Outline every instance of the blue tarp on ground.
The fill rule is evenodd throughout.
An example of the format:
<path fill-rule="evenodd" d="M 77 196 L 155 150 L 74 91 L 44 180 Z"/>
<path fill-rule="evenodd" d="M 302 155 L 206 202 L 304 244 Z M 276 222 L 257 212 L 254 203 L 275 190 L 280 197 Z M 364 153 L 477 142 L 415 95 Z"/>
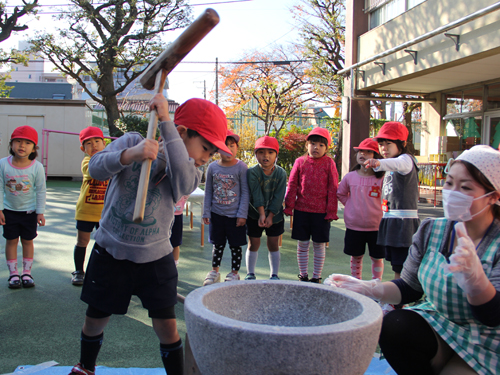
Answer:
<path fill-rule="evenodd" d="M 165 370 L 162 368 L 110 368 L 103 366 L 97 366 L 96 371 L 96 375 L 165 375 Z M 373 358 L 365 374 L 366 375 L 396 375 L 396 374 L 389 365 L 386 360 L 380 360 L 377 358 Z M 68 375 L 71 370 L 71 366 L 56 366 L 47 368 L 35 372 L 32 374 L 41 375 Z M 27 373 L 32 366 L 19 366 L 15 371 L 16 374 L 22 375 L 23 373 Z"/>

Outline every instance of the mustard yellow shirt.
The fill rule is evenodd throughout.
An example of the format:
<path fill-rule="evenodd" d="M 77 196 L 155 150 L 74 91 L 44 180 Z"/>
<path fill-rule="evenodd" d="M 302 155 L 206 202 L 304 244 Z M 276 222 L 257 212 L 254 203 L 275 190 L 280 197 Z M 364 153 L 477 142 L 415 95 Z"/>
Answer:
<path fill-rule="evenodd" d="M 76 205 L 75 219 L 79 221 L 99 222 L 103 208 L 105 192 L 108 184 L 108 180 L 104 181 L 100 181 L 92 178 L 89 173 L 88 168 L 88 164 L 91 156 L 85 155 L 81 167 L 83 178 L 79 198 Z"/>

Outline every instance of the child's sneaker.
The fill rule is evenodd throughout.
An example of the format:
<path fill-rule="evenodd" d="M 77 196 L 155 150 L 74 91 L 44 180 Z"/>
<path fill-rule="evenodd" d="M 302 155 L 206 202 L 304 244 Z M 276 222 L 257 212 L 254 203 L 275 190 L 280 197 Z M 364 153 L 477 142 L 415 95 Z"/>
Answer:
<path fill-rule="evenodd" d="M 240 278 L 239 274 L 236 274 L 232 272 L 231 272 L 227 274 L 225 280 L 226 282 L 231 281 L 236 281 L 240 280 Z"/>
<path fill-rule="evenodd" d="M 273 274 L 272 274 L 270 278 L 270 280 L 280 280 L 278 276 L 279 275 Z"/>
<path fill-rule="evenodd" d="M 305 282 L 309 281 L 308 274 L 302 275 L 303 274 L 299 274 L 298 277 L 300 281 Z"/>
<path fill-rule="evenodd" d="M 309 281 L 312 283 L 321 283 L 322 278 L 311 278 Z"/>
<path fill-rule="evenodd" d="M 248 273 L 245 278 L 245 280 L 256 280 L 256 277 L 254 273 Z"/>
<path fill-rule="evenodd" d="M 72 272 L 72 277 L 71 281 L 73 285 L 79 286 L 83 285 L 84 278 L 85 272 L 81 270 L 77 271 Z"/>
<path fill-rule="evenodd" d="M 94 375 L 96 371 L 92 371 L 84 369 L 80 363 L 79 363 L 73 367 L 69 375 Z"/>
<path fill-rule="evenodd" d="M 211 285 L 220 281 L 220 273 L 216 271 L 212 270 L 207 275 L 203 283 L 203 286 Z"/>

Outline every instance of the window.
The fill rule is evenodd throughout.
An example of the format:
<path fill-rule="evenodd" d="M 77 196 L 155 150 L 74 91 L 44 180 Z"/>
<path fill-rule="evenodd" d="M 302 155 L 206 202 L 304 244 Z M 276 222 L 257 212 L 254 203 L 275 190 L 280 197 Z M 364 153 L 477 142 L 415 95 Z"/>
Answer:
<path fill-rule="evenodd" d="M 393 19 L 407 11 L 412 8 L 424 2 L 426 0 L 388 0 L 384 1 L 378 0 L 365 0 L 365 12 L 370 13 L 369 21 L 370 25 L 370 30 L 385 23 Z"/>
<path fill-rule="evenodd" d="M 31 79 L 32 77 L 32 75 L 30 73 L 28 78 Z"/>
<path fill-rule="evenodd" d="M 449 115 L 483 111 L 483 86 L 479 87 L 468 89 L 461 91 L 446 94 L 446 100 L 447 106 L 446 115 Z"/>
<path fill-rule="evenodd" d="M 500 109 L 500 83 L 499 83 L 487 86 L 488 94 L 486 106 L 485 110 L 489 110 Z"/>

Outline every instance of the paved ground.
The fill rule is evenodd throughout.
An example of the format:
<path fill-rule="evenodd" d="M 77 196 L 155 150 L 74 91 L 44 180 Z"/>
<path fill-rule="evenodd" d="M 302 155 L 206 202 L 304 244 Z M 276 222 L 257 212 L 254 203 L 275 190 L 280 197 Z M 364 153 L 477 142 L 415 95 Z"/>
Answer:
<path fill-rule="evenodd" d="M 39 230 L 39 235 L 35 241 L 35 260 L 32 272 L 37 286 L 32 289 L 11 290 L 7 288 L 8 271 L 4 259 L 4 242 L 0 241 L 0 374 L 11 372 L 19 365 L 32 365 L 52 360 L 66 366 L 72 365 L 79 360 L 79 337 L 84 317 L 86 305 L 79 299 L 80 289 L 71 285 L 70 278 L 73 267 L 72 256 L 76 233 L 74 217 L 74 210 L 81 183 L 64 181 L 48 181 L 48 189 L 46 221 L 47 225 Z M 157 338 L 152 330 L 150 320 L 137 299 L 133 299 L 126 316 L 113 316 L 105 332 L 104 342 L 97 364 L 111 367 L 135 367 L 150 368 L 161 367 Z M 194 227 L 190 230 L 188 217 L 184 216 L 184 243 L 181 249 L 181 261 L 179 267 L 179 292 L 184 295 L 201 285 L 206 274 L 210 269 L 211 247 L 207 239 L 208 230 L 205 231 L 205 245 L 200 247 L 200 206 L 195 204 L 193 208 L 194 216 Z M 343 254 L 344 225 L 340 211 L 340 219 L 332 224 L 330 245 L 323 273 L 324 278 L 333 273 L 349 273 L 349 257 Z M 297 280 L 296 242 L 291 239 L 288 219 L 283 240 L 280 275 L 282 279 Z M 261 248 L 257 268 L 257 278 L 268 278 L 269 269 L 266 248 Z M 430 204 L 420 204 L 421 218 L 428 216 L 439 217 L 443 215 L 441 208 L 435 208 Z M 182 305 L 178 305 L 176 309 L 181 336 L 186 335 Z M 229 272 L 230 254 L 227 250 L 222 263 L 221 274 Z M 365 257 L 364 270 L 365 279 L 370 277 L 369 257 Z M 383 279 L 389 280 L 393 275 L 388 265 Z"/>

